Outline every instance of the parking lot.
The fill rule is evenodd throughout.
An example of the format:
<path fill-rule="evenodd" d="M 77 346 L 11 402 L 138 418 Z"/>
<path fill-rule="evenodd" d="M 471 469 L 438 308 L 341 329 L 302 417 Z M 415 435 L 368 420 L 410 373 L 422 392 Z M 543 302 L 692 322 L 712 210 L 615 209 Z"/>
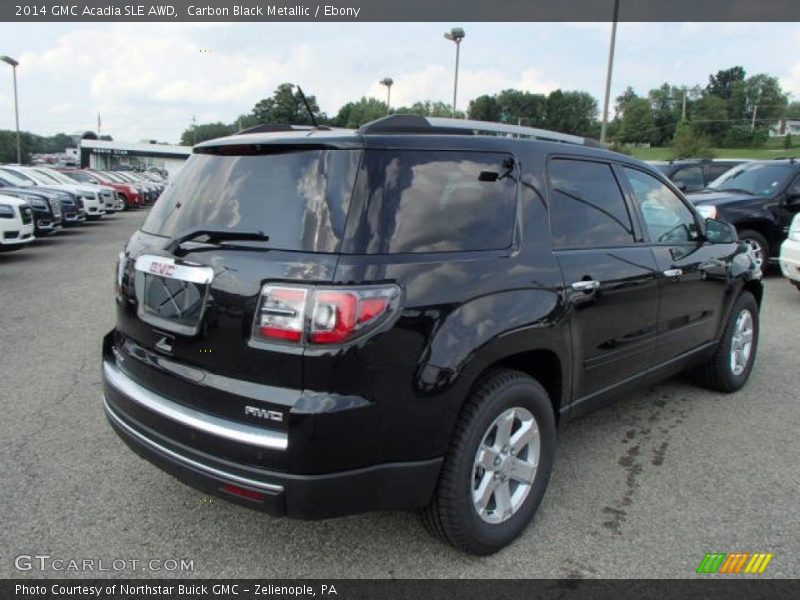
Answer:
<path fill-rule="evenodd" d="M 144 211 L 119 213 L 40 241 L 16 253 L 0 254 L 0 389 L 3 405 L 1 446 L 3 526 L 0 530 L 0 577 L 51 576 L 348 577 L 691 577 L 706 552 L 770 552 L 775 555 L 763 577 L 800 577 L 800 463 L 800 402 L 798 398 L 798 333 L 800 329 L 800 294 L 777 274 L 767 278 L 758 361 L 750 383 L 738 394 L 728 396 L 704 391 L 679 378 L 629 396 L 613 406 L 568 425 L 561 431 L 553 479 L 535 521 L 518 541 L 492 557 L 478 558 L 463 555 L 429 537 L 411 513 L 379 513 L 321 522 L 301 522 L 272 518 L 211 498 L 181 484 L 132 453 L 108 427 L 100 403 L 100 342 L 114 322 L 113 279 L 117 252 L 145 217 Z M 139 560 L 192 559 L 193 572 L 122 571 L 83 573 L 15 569 L 14 556 L 43 554 L 66 559 Z"/>

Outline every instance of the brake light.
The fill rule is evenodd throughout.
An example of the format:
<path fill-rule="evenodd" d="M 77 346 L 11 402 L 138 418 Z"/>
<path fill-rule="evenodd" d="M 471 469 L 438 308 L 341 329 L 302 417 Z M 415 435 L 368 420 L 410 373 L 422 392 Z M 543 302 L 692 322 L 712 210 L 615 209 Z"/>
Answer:
<path fill-rule="evenodd" d="M 323 345 L 344 343 L 363 336 L 374 330 L 393 315 L 399 306 L 400 290 L 397 286 L 374 286 L 339 288 L 319 288 L 308 286 L 282 286 L 270 284 L 263 286 L 253 335 L 258 339 L 295 344 L 307 343 L 314 345 Z"/>

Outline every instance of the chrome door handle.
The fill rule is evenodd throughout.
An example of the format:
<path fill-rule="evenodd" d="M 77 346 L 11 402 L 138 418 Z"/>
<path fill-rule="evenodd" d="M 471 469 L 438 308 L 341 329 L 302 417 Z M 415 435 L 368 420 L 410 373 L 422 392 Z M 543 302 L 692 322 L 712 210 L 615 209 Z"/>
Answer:
<path fill-rule="evenodd" d="M 600 286 L 600 282 L 596 280 L 582 280 L 571 284 L 572 290 L 586 292 L 597 290 Z"/>
<path fill-rule="evenodd" d="M 679 268 L 674 268 L 672 269 L 668 269 L 664 271 L 663 270 L 663 275 L 668 278 L 675 278 L 679 277 L 683 274 L 683 270 Z"/>

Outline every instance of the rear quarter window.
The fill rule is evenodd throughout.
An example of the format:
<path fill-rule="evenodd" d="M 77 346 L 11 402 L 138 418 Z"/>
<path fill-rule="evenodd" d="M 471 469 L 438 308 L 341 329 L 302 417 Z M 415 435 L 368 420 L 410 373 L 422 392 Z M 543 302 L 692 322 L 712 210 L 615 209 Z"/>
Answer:
<path fill-rule="evenodd" d="M 484 152 L 390 150 L 367 150 L 364 165 L 366 204 L 364 214 L 360 219 L 354 237 L 354 247 L 368 254 L 428 253 L 442 252 L 496 250 L 508 248 L 512 243 L 516 211 L 517 180 L 515 162 L 510 154 Z"/>

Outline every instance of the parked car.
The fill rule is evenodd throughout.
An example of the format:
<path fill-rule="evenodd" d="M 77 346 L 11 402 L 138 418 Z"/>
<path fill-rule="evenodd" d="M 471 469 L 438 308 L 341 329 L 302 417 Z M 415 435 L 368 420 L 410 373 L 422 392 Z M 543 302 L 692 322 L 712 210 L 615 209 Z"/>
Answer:
<path fill-rule="evenodd" d="M 782 243 L 779 262 L 783 274 L 800 292 L 800 213 L 794 216 L 787 237 L 787 239 Z"/>
<path fill-rule="evenodd" d="M 152 182 L 145 181 L 135 175 L 133 171 L 114 171 L 113 175 L 122 180 L 136 186 L 140 189 L 145 201 L 145 205 L 152 205 L 157 198 L 158 194 L 156 187 Z"/>
<path fill-rule="evenodd" d="M 77 185 L 82 189 L 98 194 L 101 204 L 106 213 L 122 210 L 123 203 L 117 199 L 117 194 L 113 187 L 105 185 L 91 184 L 87 185 L 78 182 L 56 169 L 43 167 L 35 169 L 39 172 L 59 182 L 60 184 L 73 186 Z"/>
<path fill-rule="evenodd" d="M 732 224 L 737 228 L 739 237 L 750 245 L 762 269 L 766 269 L 769 261 L 777 261 L 781 243 L 786 237 L 792 217 L 800 210 L 800 163 L 795 159 L 781 159 L 777 160 L 748 162 L 732 169 L 711 183 L 706 190 L 687 196 L 705 217 L 720 219 Z"/>
<path fill-rule="evenodd" d="M 650 161 L 650 163 L 672 181 L 684 193 L 699 191 L 706 188 L 711 182 L 734 167 L 747 161 L 740 159 L 715 159 L 711 160 L 695 159 L 684 159 L 668 161 Z"/>
<path fill-rule="evenodd" d="M 80 199 L 86 219 L 98 220 L 106 213 L 101 200 L 99 193 L 89 188 L 75 184 L 66 184 L 31 167 L 20 167 L 4 165 L 0 169 L 0 175 L 4 172 L 13 173 L 27 180 L 32 184 L 54 190 L 69 192 Z"/>
<path fill-rule="evenodd" d="M 130 209 L 144 206 L 144 199 L 140 190 L 135 186 L 121 180 L 114 179 L 105 172 L 88 169 L 81 169 L 83 170 L 73 172 L 73 174 L 81 174 L 95 179 L 102 184 L 113 187 L 122 197 L 126 208 Z"/>
<path fill-rule="evenodd" d="M 79 183 L 109 187 L 114 191 L 114 201 L 112 204 L 112 209 L 118 212 L 135 206 L 138 193 L 132 186 L 121 184 L 105 179 L 97 173 L 86 169 L 72 169 L 64 168 L 59 170 L 62 174 Z"/>
<path fill-rule="evenodd" d="M 140 455 L 198 489 L 268 513 L 299 518 L 325 518 L 371 510 L 422 509 L 427 527 L 458 548 L 474 554 L 492 553 L 512 541 L 533 517 L 547 487 L 555 454 L 556 425 L 599 406 L 624 391 L 690 368 L 705 386 L 731 393 L 745 385 L 756 357 L 762 284 L 754 259 L 728 223 L 703 219 L 672 183 L 652 167 L 576 136 L 500 124 L 396 115 L 373 122 L 354 132 L 287 127 L 281 132 L 241 134 L 201 143 L 124 248 L 116 273 L 117 323 L 103 341 L 104 407 L 113 429 Z"/>
<path fill-rule="evenodd" d="M 27 202 L 16 197 L 8 195 L 0 194 L 0 251 L 8 251 L 20 249 L 34 240 L 33 210 Z"/>
<path fill-rule="evenodd" d="M 28 203 L 33 210 L 34 232 L 35 237 L 42 237 L 54 234 L 62 229 L 63 221 L 61 204 L 59 200 L 43 191 L 38 191 L 34 188 L 13 188 L 5 187 L 0 181 L 0 194 L 7 196 L 12 196 Z"/>
<path fill-rule="evenodd" d="M 135 191 L 135 202 L 131 203 L 130 197 L 125 196 L 129 206 L 143 207 L 147 204 L 145 190 L 143 185 L 137 183 L 124 178 L 119 175 L 118 172 L 106 171 L 95 171 L 99 176 L 120 185 L 128 186 L 130 188 Z"/>
<path fill-rule="evenodd" d="M 86 217 L 82 201 L 76 193 L 65 191 L 61 189 L 53 189 L 36 184 L 34 180 L 17 173 L 0 169 L 0 186 L 3 190 L 14 189 L 33 192 L 44 195 L 60 203 L 63 225 L 77 225 L 85 221 Z"/>

